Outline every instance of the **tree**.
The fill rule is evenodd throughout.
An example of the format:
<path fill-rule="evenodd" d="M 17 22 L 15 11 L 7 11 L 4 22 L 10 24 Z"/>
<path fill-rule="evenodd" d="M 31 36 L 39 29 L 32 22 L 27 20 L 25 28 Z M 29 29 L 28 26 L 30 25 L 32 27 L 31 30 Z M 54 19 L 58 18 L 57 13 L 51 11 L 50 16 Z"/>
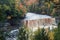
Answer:
<path fill-rule="evenodd" d="M 25 18 L 25 13 L 27 12 L 24 5 L 20 7 L 20 3 L 23 3 L 21 2 L 20 2 L 21 0 L 18 1 L 18 4 L 16 0 L 0 0 L 0 23 L 2 23 L 3 21 L 3 23 L 7 21 L 8 22 L 9 22 L 11 26 L 16 26 L 19 19 L 21 19 Z M 16 6 L 17 4 L 18 6 L 19 7 Z M 21 7 L 22 7 L 22 8 L 21 9 Z"/>
<path fill-rule="evenodd" d="M 20 27 L 19 32 L 18 39 L 16 40 L 28 40 L 28 35 L 27 31 L 25 27 Z"/>
<path fill-rule="evenodd" d="M 5 40 L 4 33 L 4 31 L 0 30 L 0 40 Z"/>
<path fill-rule="evenodd" d="M 60 23 L 58 23 L 58 27 L 57 30 L 55 30 L 54 40 L 60 40 Z"/>
<path fill-rule="evenodd" d="M 0 21 L 2 21 L 6 19 L 7 17 L 7 15 L 6 11 L 11 9 L 10 8 L 10 7 L 5 4 L 1 5 L 0 6 Z"/>
<path fill-rule="evenodd" d="M 11 19 L 12 17 L 24 17 L 25 14 L 24 14 L 25 13 L 24 10 L 18 8 L 16 8 L 16 1 L 15 0 L 0 0 L 0 21 L 4 20 L 3 21 L 10 18 Z M 19 4 L 20 2 L 17 4 L 20 7 L 20 5 Z M 20 0 L 21 1 L 21 0 Z M 24 7 L 24 6 L 23 6 Z"/>
<path fill-rule="evenodd" d="M 37 29 L 39 30 L 35 33 L 34 40 L 49 40 L 48 34 L 46 33 L 44 27 L 40 32 L 40 29 Z"/>

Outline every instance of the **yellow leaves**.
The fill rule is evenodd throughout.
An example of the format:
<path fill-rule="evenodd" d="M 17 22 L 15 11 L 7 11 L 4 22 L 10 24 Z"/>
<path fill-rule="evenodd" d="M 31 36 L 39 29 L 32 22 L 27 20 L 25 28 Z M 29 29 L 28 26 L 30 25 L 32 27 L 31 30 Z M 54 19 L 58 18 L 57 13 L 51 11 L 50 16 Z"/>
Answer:
<path fill-rule="evenodd" d="M 55 3 L 59 3 L 59 0 L 54 0 Z"/>
<path fill-rule="evenodd" d="M 44 3 L 47 4 L 48 4 L 48 2 Z"/>
<path fill-rule="evenodd" d="M 54 32 L 49 32 L 49 35 L 50 39 L 48 40 L 54 40 Z"/>
<path fill-rule="evenodd" d="M 56 12 L 56 8 L 54 8 L 51 14 L 52 15 Z"/>
<path fill-rule="evenodd" d="M 49 9 L 51 5 L 48 3 L 48 7 Z"/>
<path fill-rule="evenodd" d="M 7 19 L 11 19 L 11 16 L 8 16 Z"/>
<path fill-rule="evenodd" d="M 46 4 L 49 9 L 50 7 L 51 6 L 49 2 L 46 2 L 45 4 L 45 6 Z"/>

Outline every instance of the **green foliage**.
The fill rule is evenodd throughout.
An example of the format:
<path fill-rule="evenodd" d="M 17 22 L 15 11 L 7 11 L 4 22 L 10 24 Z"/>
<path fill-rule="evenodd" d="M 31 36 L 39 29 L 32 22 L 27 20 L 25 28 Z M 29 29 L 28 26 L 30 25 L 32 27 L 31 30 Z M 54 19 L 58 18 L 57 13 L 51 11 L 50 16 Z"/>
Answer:
<path fill-rule="evenodd" d="M 4 33 L 1 29 L 0 32 L 0 40 L 5 40 Z"/>
<path fill-rule="evenodd" d="M 3 0 L 0 0 L 0 21 L 2 21 L 6 20 L 8 16 L 13 17 L 19 17 L 24 14 L 23 10 L 19 9 L 21 10 L 17 10 L 16 6 L 14 5 L 16 5 L 15 0 L 5 0 L 7 1 Z"/>
<path fill-rule="evenodd" d="M 9 35 L 10 30 L 9 32 L 5 31 L 2 29 L 0 29 L 0 40 L 6 40 L 6 37 L 10 36 Z"/>
<path fill-rule="evenodd" d="M 54 40 L 60 40 L 60 23 L 58 23 L 58 27 L 56 31 L 55 30 Z"/>
<path fill-rule="evenodd" d="M 44 29 L 43 28 L 40 32 L 40 29 L 37 30 L 38 32 L 37 31 L 34 37 L 34 40 L 48 40 L 49 39 L 48 34 L 47 35 Z"/>
<path fill-rule="evenodd" d="M 1 0 L 0 2 L 4 2 L 2 3 L 0 3 L 0 21 L 5 20 L 7 17 L 8 13 L 5 12 L 8 10 L 10 11 L 11 9 L 11 7 L 5 3 L 9 0 L 3 1 L 5 0 Z M 9 3 L 8 2 L 8 4 L 9 4 Z"/>
<path fill-rule="evenodd" d="M 20 27 L 19 32 L 18 39 L 16 40 L 28 40 L 28 36 L 27 31 L 25 27 Z"/>
<path fill-rule="evenodd" d="M 6 19 L 7 15 L 5 12 L 8 10 L 10 10 L 10 7 L 5 4 L 4 5 L 0 5 L 0 21 L 2 21 Z"/>

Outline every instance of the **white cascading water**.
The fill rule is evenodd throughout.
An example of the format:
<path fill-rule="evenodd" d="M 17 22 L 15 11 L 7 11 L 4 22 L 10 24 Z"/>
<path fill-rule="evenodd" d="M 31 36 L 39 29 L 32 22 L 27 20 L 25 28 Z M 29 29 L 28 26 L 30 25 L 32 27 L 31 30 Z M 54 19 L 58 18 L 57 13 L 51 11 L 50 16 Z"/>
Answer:
<path fill-rule="evenodd" d="M 34 13 L 27 13 L 26 16 L 25 20 L 33 20 L 40 19 L 49 18 L 53 18 L 51 16 L 45 15 L 38 14 Z"/>
<path fill-rule="evenodd" d="M 24 20 L 36 20 L 36 19 L 53 18 L 51 16 L 48 16 L 48 15 L 39 15 L 40 14 L 30 13 L 30 12 L 26 13 L 26 18 Z M 6 40 L 16 40 L 17 38 L 15 35 L 16 35 L 15 33 L 17 33 L 18 34 L 18 29 L 14 30 L 11 31 L 10 34 L 14 35 L 15 37 L 11 37 L 11 38 L 6 37 Z M 52 29 L 52 28 L 51 28 Z M 14 34 L 15 34 L 15 35 Z"/>

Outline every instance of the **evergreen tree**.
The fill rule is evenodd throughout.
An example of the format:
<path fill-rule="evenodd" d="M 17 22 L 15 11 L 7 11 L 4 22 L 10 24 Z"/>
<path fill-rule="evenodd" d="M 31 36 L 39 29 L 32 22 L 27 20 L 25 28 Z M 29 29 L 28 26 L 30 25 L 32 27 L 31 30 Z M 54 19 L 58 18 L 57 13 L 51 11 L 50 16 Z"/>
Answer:
<path fill-rule="evenodd" d="M 57 30 L 55 30 L 54 40 L 60 40 L 60 23 L 58 23 L 58 27 Z"/>
<path fill-rule="evenodd" d="M 46 34 L 44 27 L 40 32 L 40 29 L 38 29 L 38 33 L 37 31 L 34 37 L 34 40 L 49 40 L 48 34 Z"/>
<path fill-rule="evenodd" d="M 27 31 L 25 27 L 20 27 L 19 32 L 18 39 L 16 40 L 28 40 L 28 36 Z"/>
<path fill-rule="evenodd" d="M 16 6 L 14 5 L 16 5 L 16 1 L 14 0 L 0 0 L 0 21 L 3 21 L 7 19 L 13 19 L 14 17 L 19 18 L 24 16 L 21 15 L 24 15 L 24 10 L 20 9 L 18 11 L 18 7 L 17 9 Z M 17 5 L 20 6 L 18 3 Z"/>
<path fill-rule="evenodd" d="M 0 40 L 5 40 L 4 31 L 0 30 Z"/>

